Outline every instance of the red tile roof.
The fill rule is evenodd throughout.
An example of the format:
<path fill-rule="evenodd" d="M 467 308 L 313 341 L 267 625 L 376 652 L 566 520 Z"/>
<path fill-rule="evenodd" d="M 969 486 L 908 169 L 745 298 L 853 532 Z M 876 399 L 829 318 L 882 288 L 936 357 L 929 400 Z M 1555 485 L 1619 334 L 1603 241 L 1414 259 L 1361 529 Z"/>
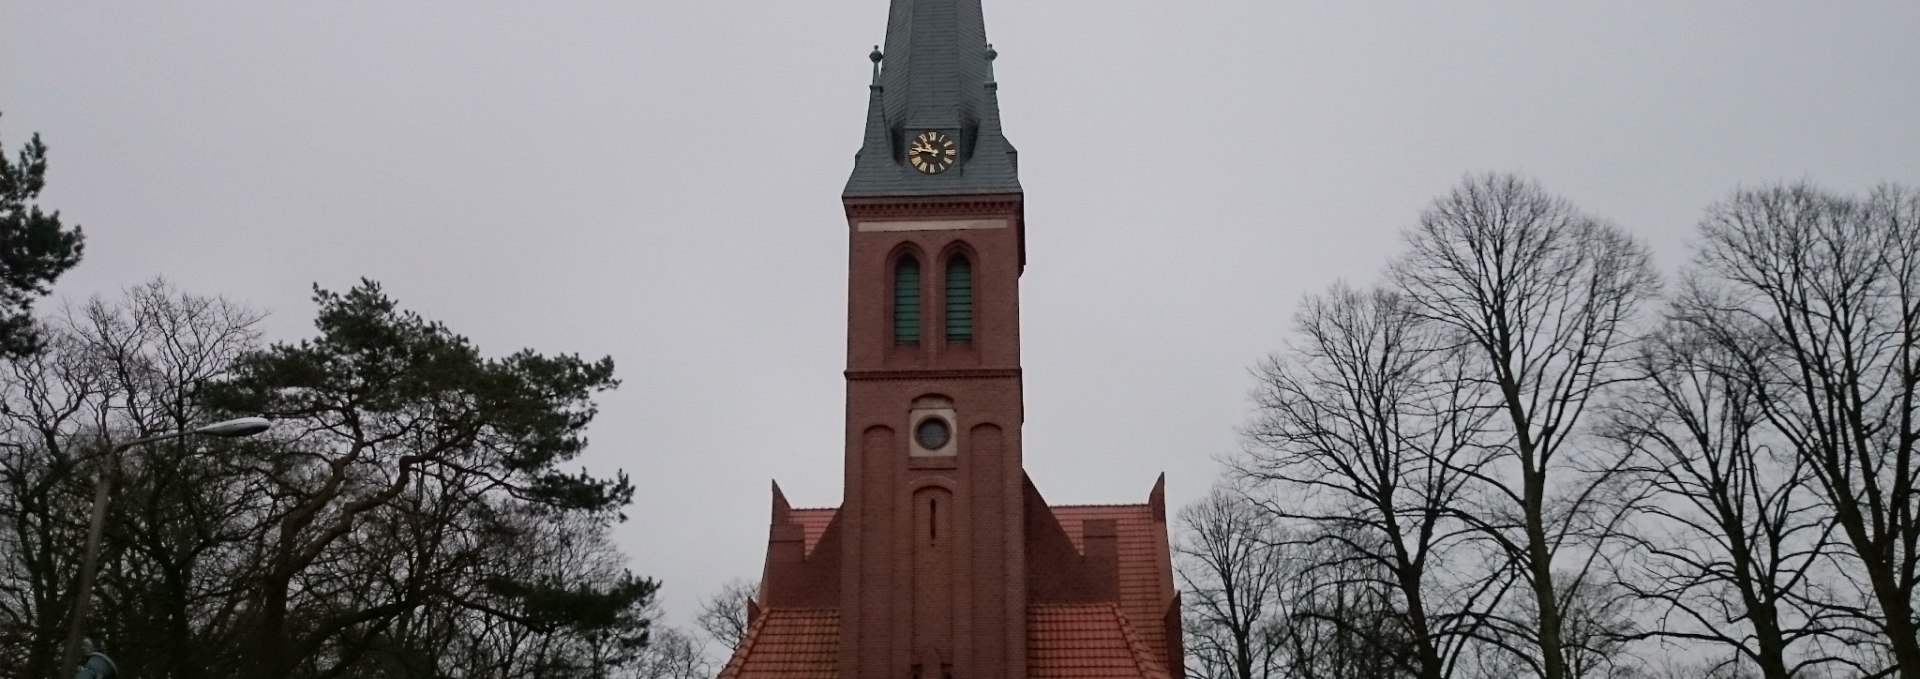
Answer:
<path fill-rule="evenodd" d="M 718 679 L 836 679 L 839 633 L 839 616 L 837 611 L 829 609 L 775 609 L 762 612 L 750 627 L 728 663 L 718 675 Z"/>
<path fill-rule="evenodd" d="M 1049 629 L 1105 629 L 1117 625 L 1127 630 L 1128 637 L 1150 660 L 1169 657 L 1163 618 L 1174 593 L 1166 535 L 1153 518 L 1150 504 L 1126 504 L 1122 505 L 1066 505 L 1049 507 L 1077 548 L 1084 550 L 1082 525 L 1090 520 L 1111 519 L 1116 523 L 1119 564 L 1119 618 L 1108 622 L 1094 621 L 1099 616 L 1079 609 L 1113 607 L 1106 604 L 1034 607 L 1029 616 L 1042 615 Z M 838 617 L 833 611 L 775 610 L 762 615 L 762 621 L 771 627 L 763 635 L 780 639 L 776 648 L 785 649 L 792 643 L 789 633 L 831 637 L 829 645 L 837 644 Z M 803 527 L 806 549 L 811 553 L 837 512 L 837 507 L 819 508 L 794 508 L 788 518 Z M 1048 632 L 1053 637 L 1030 631 L 1030 652 L 1057 653 L 1051 648 L 1078 648 L 1080 633 Z M 735 665 L 731 662 L 719 679 L 756 679 L 757 674 L 732 674 Z M 825 678 L 831 678 L 832 649 L 824 654 Z M 1096 674 L 1077 673 L 1052 676 L 1086 679 Z M 755 650 L 752 667 L 760 667 L 760 652 Z M 799 679 L 802 675 L 781 674 L 779 679 Z M 831 616 L 830 630 L 819 626 L 827 624 L 821 616 Z M 1069 656 L 1047 655 L 1048 663 Z M 802 618 L 813 627 L 797 626 Z M 741 652 L 752 644 L 742 641 Z M 736 652 L 736 664 L 744 654 Z"/>
<path fill-rule="evenodd" d="M 1040 604 L 1028 607 L 1028 661 L 1027 676 L 1032 679 L 1167 679 L 1168 675 L 1156 657 L 1134 633 L 1123 614 L 1113 604 Z"/>
<path fill-rule="evenodd" d="M 1117 606 L 1110 603 L 1037 605 L 1028 607 L 1028 676 L 1032 679 L 1170 679 L 1164 667 Z M 717 679 L 836 679 L 839 632 L 839 613 L 826 609 L 776 609 L 765 611 L 752 626 Z"/>
<path fill-rule="evenodd" d="M 1082 524 L 1089 520 L 1110 519 L 1116 521 L 1119 570 L 1120 609 L 1136 633 L 1156 657 L 1167 658 L 1167 642 L 1163 620 L 1174 594 L 1167 539 L 1161 527 L 1154 521 L 1151 505 L 1068 505 L 1051 507 L 1056 518 L 1078 547 L 1084 551 Z"/>
<path fill-rule="evenodd" d="M 812 552 L 837 512 L 837 507 L 827 507 L 823 508 L 793 508 L 788 515 L 791 522 L 800 524 L 803 528 L 805 549 L 808 554 Z"/>

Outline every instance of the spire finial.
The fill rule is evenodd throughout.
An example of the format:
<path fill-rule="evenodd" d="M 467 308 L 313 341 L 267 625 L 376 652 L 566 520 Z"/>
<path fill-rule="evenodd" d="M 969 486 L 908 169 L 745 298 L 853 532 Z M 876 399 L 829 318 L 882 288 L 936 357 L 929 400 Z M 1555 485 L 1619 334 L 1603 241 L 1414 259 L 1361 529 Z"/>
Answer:
<path fill-rule="evenodd" d="M 997 84 L 993 69 L 993 63 L 997 57 L 997 52 L 991 43 L 987 43 L 984 55 L 987 61 L 986 66 L 986 79 L 985 86 L 989 89 L 997 89 Z"/>
<path fill-rule="evenodd" d="M 875 45 L 872 51 L 869 55 L 869 59 L 873 64 L 873 79 L 872 86 L 876 87 L 880 86 L 880 73 L 881 63 L 884 57 L 879 45 Z"/>

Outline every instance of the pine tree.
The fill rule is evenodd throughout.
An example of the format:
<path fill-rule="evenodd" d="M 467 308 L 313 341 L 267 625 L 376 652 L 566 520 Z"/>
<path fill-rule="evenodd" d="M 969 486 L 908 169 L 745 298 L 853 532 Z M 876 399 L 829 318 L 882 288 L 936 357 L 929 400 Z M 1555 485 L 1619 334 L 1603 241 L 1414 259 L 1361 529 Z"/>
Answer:
<path fill-rule="evenodd" d="M 33 329 L 32 304 L 40 297 L 48 293 L 54 280 L 81 260 L 83 237 L 79 226 L 68 228 L 63 225 L 58 212 L 44 213 L 34 201 L 45 185 L 46 147 L 36 133 L 19 153 L 17 162 L 10 163 L 0 154 L 0 358 L 23 356 L 38 350 L 39 342 Z"/>

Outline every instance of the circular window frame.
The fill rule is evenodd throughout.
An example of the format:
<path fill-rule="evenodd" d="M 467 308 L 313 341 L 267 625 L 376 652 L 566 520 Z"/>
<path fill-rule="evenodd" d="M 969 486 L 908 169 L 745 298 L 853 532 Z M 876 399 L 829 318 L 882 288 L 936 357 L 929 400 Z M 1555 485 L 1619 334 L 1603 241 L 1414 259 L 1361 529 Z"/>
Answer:
<path fill-rule="evenodd" d="M 952 424 L 947 418 L 936 415 L 930 415 L 920 419 L 914 426 L 912 434 L 914 442 L 920 449 L 928 451 L 942 451 L 952 444 L 954 437 L 954 428 Z M 941 438 L 937 443 L 928 441 L 923 433 L 929 430 L 930 425 L 937 425 L 941 428 Z"/>

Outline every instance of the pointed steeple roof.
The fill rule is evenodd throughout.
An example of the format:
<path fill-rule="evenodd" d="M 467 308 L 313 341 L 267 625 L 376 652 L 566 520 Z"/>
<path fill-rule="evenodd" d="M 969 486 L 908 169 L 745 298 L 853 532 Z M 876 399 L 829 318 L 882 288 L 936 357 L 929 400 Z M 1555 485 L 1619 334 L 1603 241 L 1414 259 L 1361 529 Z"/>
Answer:
<path fill-rule="evenodd" d="M 844 194 L 849 197 L 981 194 L 1020 192 L 1014 150 L 1001 133 L 991 62 L 996 55 L 987 43 L 980 0 L 891 0 L 885 49 L 875 54 L 877 64 L 863 143 Z M 910 136 L 926 131 L 939 131 L 955 139 L 960 149 L 960 161 L 946 171 L 929 175 L 916 170 L 906 162 L 904 147 Z"/>

